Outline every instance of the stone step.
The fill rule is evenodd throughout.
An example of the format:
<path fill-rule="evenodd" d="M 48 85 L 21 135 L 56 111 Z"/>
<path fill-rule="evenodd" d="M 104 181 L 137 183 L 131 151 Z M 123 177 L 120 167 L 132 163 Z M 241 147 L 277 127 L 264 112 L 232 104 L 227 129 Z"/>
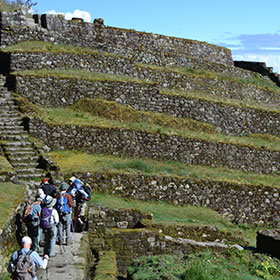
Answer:
<path fill-rule="evenodd" d="M 25 161 L 21 162 L 20 161 L 16 162 L 10 162 L 13 167 L 18 171 L 19 170 L 31 168 L 37 168 L 35 167 L 39 164 L 35 161 Z"/>
<path fill-rule="evenodd" d="M 10 154 L 14 153 L 13 154 L 20 152 L 35 153 L 32 147 L 24 147 L 12 146 L 8 146 L 4 145 L 3 148 L 5 152 L 10 152 Z"/>
<path fill-rule="evenodd" d="M 27 133 L 25 134 L 17 135 L 19 134 L 11 135 L 0 135 L 0 139 L 6 141 L 11 141 L 24 140 L 28 139 L 28 137 Z"/>
<path fill-rule="evenodd" d="M 15 170 L 18 176 L 20 173 L 20 175 L 29 174 L 36 175 L 40 175 L 40 176 L 46 172 L 42 169 L 37 169 L 33 167 L 23 167 L 19 168 L 15 168 Z"/>
<path fill-rule="evenodd" d="M 13 124 L 20 124 L 22 121 L 21 117 L 18 115 L 1 115 L 0 113 L 0 123 L 4 123 L 6 124 L 10 123 Z"/>
<path fill-rule="evenodd" d="M 19 125 L 11 125 L 7 124 L 6 126 L 5 122 L 3 125 L 3 123 L 1 124 L 0 122 L 0 131 L 7 130 L 14 131 L 15 127 L 17 130 L 18 131 L 24 131 L 24 127 Z"/>
<path fill-rule="evenodd" d="M 20 184 L 24 185 L 28 185 L 29 187 L 33 189 L 37 189 L 39 188 L 41 184 L 41 180 L 39 181 L 33 181 L 31 177 L 31 180 L 26 180 L 26 178 L 21 178 L 20 180 L 19 178 Z M 43 177 L 45 177 L 44 175 Z"/>
<path fill-rule="evenodd" d="M 10 160 L 12 161 L 16 159 L 20 160 L 22 157 L 29 158 L 29 157 L 32 158 L 36 156 L 38 158 L 34 150 L 33 149 L 29 149 L 28 151 L 21 150 L 9 151 L 5 152 L 5 153 Z"/>
<path fill-rule="evenodd" d="M 24 162 L 26 163 L 31 162 L 38 162 L 36 161 L 40 158 L 36 155 L 35 151 L 32 156 L 32 154 L 23 154 L 23 155 L 16 153 L 15 157 L 12 156 L 10 157 L 9 158 L 10 163 L 13 165 L 17 163 Z"/>
<path fill-rule="evenodd" d="M 8 142 L 3 145 L 6 147 L 25 147 L 25 148 L 33 146 L 32 145 L 32 143 L 28 141 L 17 141 L 13 142 Z"/>
<path fill-rule="evenodd" d="M 27 173 L 19 174 L 17 172 L 17 176 L 19 180 L 23 180 L 28 181 L 26 180 L 30 181 L 28 180 L 33 179 L 35 178 L 40 179 L 45 177 L 46 172 L 42 172 L 37 174 L 35 173 L 33 173 L 29 172 L 31 173 Z"/>

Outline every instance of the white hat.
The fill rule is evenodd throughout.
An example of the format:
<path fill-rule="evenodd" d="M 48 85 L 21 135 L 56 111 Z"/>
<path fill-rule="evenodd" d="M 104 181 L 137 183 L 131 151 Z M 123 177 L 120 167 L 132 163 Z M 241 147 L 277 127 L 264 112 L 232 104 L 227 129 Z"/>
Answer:
<path fill-rule="evenodd" d="M 30 237 L 26 236 L 24 237 L 23 237 L 21 241 L 22 243 L 22 245 L 31 244 L 32 244 L 32 241 Z"/>
<path fill-rule="evenodd" d="M 74 176 L 73 176 L 69 178 L 69 181 L 74 182 L 77 178 Z"/>
<path fill-rule="evenodd" d="M 55 206 L 56 202 L 56 199 L 51 197 L 51 195 L 50 197 L 49 195 L 45 197 L 44 202 L 44 203 L 47 208 L 51 208 Z"/>

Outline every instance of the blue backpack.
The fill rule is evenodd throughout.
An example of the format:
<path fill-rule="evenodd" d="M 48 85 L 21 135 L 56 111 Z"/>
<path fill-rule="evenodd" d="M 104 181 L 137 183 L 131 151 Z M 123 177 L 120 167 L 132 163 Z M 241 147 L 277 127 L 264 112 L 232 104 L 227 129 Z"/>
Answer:
<path fill-rule="evenodd" d="M 64 215 L 72 213 L 71 212 L 71 210 L 68 204 L 68 200 L 66 196 L 65 197 L 66 193 L 60 193 L 59 192 L 60 196 L 57 202 L 57 210 L 60 215 Z"/>

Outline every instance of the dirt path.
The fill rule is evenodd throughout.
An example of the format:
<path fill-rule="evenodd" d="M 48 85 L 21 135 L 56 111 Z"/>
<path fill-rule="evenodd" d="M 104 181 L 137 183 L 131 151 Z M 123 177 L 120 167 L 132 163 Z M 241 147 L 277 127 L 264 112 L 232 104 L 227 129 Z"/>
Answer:
<path fill-rule="evenodd" d="M 64 246 L 55 245 L 55 252 L 56 256 L 50 259 L 47 270 L 38 269 L 37 272 L 38 279 L 43 280 L 73 280 L 84 279 L 84 271 L 80 264 L 83 263 L 83 259 L 79 255 L 79 251 L 81 239 L 85 233 L 70 233 L 73 234 L 74 241 L 73 245 L 69 246 L 63 245 Z"/>

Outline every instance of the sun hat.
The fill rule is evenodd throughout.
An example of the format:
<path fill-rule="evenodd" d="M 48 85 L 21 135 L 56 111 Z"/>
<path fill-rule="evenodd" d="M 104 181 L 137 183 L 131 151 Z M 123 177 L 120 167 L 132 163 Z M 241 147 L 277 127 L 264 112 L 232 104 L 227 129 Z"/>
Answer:
<path fill-rule="evenodd" d="M 56 202 L 56 199 L 51 197 L 51 195 L 50 197 L 49 195 L 45 198 L 44 203 L 47 208 L 51 208 L 55 206 Z"/>
<path fill-rule="evenodd" d="M 68 189 L 69 188 L 71 187 L 65 182 L 62 182 L 60 186 L 60 190 L 63 191 Z"/>
<path fill-rule="evenodd" d="M 28 236 L 24 236 L 26 237 L 23 237 L 21 241 L 22 243 L 22 245 L 31 244 L 32 244 L 32 241 L 30 237 Z"/>
<path fill-rule="evenodd" d="M 74 182 L 77 178 L 74 176 L 73 176 L 69 178 L 69 181 Z"/>

